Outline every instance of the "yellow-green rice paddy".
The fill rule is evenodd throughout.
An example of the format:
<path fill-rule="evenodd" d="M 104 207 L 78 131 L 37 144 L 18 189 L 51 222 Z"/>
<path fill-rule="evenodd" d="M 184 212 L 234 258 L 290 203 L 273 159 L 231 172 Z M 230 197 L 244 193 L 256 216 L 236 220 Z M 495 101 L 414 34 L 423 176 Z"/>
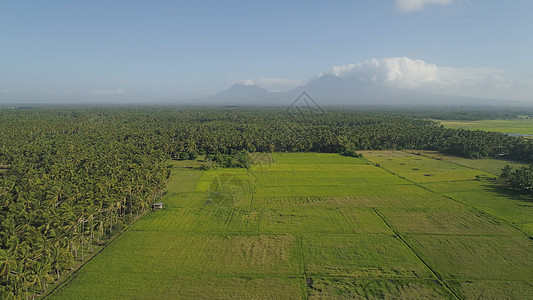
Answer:
<path fill-rule="evenodd" d="M 249 169 L 219 169 L 207 171 L 186 168 L 175 161 L 167 193 L 162 200 L 165 209 L 149 213 L 77 272 L 75 276 L 51 295 L 51 299 L 333 299 L 363 298 L 376 299 L 533 299 L 533 202 L 530 196 L 518 194 L 479 178 L 495 177 L 493 173 L 445 160 L 405 152 L 369 151 L 361 158 L 344 157 L 337 154 L 293 153 L 253 154 L 256 163 Z"/>

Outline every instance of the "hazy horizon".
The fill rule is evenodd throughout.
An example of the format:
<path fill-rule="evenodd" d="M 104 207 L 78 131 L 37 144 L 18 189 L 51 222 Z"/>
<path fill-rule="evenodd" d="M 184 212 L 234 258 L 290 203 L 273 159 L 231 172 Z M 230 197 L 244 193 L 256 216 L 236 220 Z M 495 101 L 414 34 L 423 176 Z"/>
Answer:
<path fill-rule="evenodd" d="M 256 85 L 272 92 L 286 92 L 313 82 L 325 75 L 333 75 L 347 82 L 365 82 L 398 89 L 443 96 L 509 100 L 527 105 L 533 104 L 533 64 L 528 50 L 533 47 L 533 24 L 529 16 L 533 2 L 522 0 L 515 1 L 511 4 L 500 1 L 460 0 L 392 0 L 388 1 L 344 0 L 335 2 L 317 1 L 271 1 L 267 2 L 237 1 L 161 1 L 154 3 L 135 1 L 103 1 L 58 3 L 21 1 L 5 3 L 0 14 L 2 54 L 0 58 L 0 103 L 125 104 L 194 104 L 235 84 Z M 440 96 L 428 100 L 427 105 L 446 105 Z"/>

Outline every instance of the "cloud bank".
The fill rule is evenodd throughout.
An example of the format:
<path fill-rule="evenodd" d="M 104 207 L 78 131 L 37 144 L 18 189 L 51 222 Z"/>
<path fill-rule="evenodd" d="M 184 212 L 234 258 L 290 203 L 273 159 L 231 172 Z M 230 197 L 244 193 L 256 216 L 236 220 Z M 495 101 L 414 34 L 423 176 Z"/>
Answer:
<path fill-rule="evenodd" d="M 441 94 L 488 98 L 531 100 L 525 98 L 526 91 L 531 89 L 531 85 L 526 83 L 520 83 L 505 77 L 502 70 L 484 67 L 470 67 L 460 68 L 440 66 L 428 63 L 422 60 L 417 60 L 406 57 L 390 57 L 392 58 L 372 59 L 360 63 L 334 67 L 327 72 L 321 74 L 332 74 L 342 78 L 385 84 L 398 88 L 409 89 Z"/>
<path fill-rule="evenodd" d="M 452 3 L 452 0 L 396 0 L 395 2 L 395 6 L 400 10 L 406 12 L 418 11 L 423 10 L 426 6 L 430 4 L 447 5 Z"/>

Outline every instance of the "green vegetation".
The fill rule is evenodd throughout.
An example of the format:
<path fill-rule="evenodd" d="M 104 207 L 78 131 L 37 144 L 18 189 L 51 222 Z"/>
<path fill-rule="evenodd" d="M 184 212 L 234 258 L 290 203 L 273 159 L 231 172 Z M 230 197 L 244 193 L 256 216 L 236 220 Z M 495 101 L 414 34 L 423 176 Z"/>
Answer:
<path fill-rule="evenodd" d="M 507 165 L 503 168 L 500 177 L 506 184 L 512 188 L 520 190 L 529 193 L 533 196 L 533 164 L 527 166 L 523 166 L 514 170 L 513 170 L 511 166 Z"/>
<path fill-rule="evenodd" d="M 254 162 L 249 169 L 231 168 L 200 171 L 201 161 L 175 161 L 164 202 L 165 208 L 147 215 L 80 270 L 76 276 L 51 295 L 51 299 L 90 298 L 96 297 L 119 298 L 270 298 L 302 299 L 309 298 L 420 298 L 453 299 L 457 296 L 468 299 L 483 295 L 488 298 L 505 296 L 501 290 L 525 299 L 533 292 L 533 243 L 520 225 L 525 220 L 532 224 L 531 211 L 512 217 L 528 202 L 487 189 L 480 197 L 493 202 L 472 199 L 468 202 L 457 199 L 461 192 L 483 186 L 495 189 L 489 181 L 477 181 L 475 176 L 486 173 L 447 162 L 404 152 L 373 151 L 364 153 L 365 159 L 342 156 L 338 154 L 294 153 L 253 153 Z M 430 181 L 418 175 L 418 171 L 450 174 L 437 176 Z M 489 210 L 496 201 L 501 209 Z"/>
<path fill-rule="evenodd" d="M 458 128 L 474 130 L 478 129 L 479 130 L 499 132 L 506 133 L 511 133 L 533 135 L 533 118 L 514 118 L 516 119 L 498 120 L 487 120 L 465 121 L 452 121 L 448 120 L 444 121 L 438 121 L 443 125 L 448 128 Z"/>
<path fill-rule="evenodd" d="M 145 127 L 131 116 L 111 113 L 104 118 L 97 112 L 81 114 L 75 111 L 39 111 L 28 112 L 2 111 L 0 118 L 0 165 L 7 166 L 0 174 L 0 298 L 14 298 L 31 297 L 45 293 L 48 286 L 85 259 L 97 249 L 108 242 L 108 238 L 119 232 L 150 209 L 151 202 L 163 193 L 166 179 L 170 175 L 167 168 L 167 154 L 156 140 L 142 134 Z"/>
<path fill-rule="evenodd" d="M 232 151 L 232 153 L 228 154 L 221 153 L 211 154 L 206 155 L 206 158 L 214 163 L 214 166 L 225 168 L 249 168 L 251 164 L 251 159 L 247 151 Z"/>
<path fill-rule="evenodd" d="M 499 133 L 445 128 L 426 118 L 431 112 L 330 110 L 320 113 L 292 113 L 279 109 L 259 109 L 80 108 L 68 109 L 0 110 L 0 298 L 35 298 L 48 292 L 96 253 L 104 249 L 52 296 L 62 298 L 105 296 L 118 298 L 185 297 L 195 294 L 218 298 L 229 293 L 244 297 L 326 297 L 332 294 L 398 297 L 408 291 L 427 298 L 469 294 L 487 279 L 505 283 L 505 275 L 524 259 L 530 259 L 530 244 L 521 241 L 533 232 L 531 197 L 483 179 L 495 177 L 493 159 L 473 162 L 465 158 L 501 158 L 533 162 L 533 142 Z M 458 251 L 458 242 L 482 252 L 501 243 L 518 243 L 517 249 L 488 253 L 484 259 L 500 259 L 505 251 L 513 256 L 493 269 L 479 261 L 479 265 L 495 276 L 468 278 L 478 265 L 455 275 L 430 253 L 439 247 L 433 241 L 449 244 L 446 251 Z M 450 159 L 438 153 L 440 160 L 395 149 L 433 150 L 462 157 Z M 523 289 L 532 280 L 527 270 L 514 279 Z M 149 213 L 152 202 L 164 202 L 165 210 Z M 483 117 L 490 112 L 468 112 L 463 117 Z M 226 284 L 223 291 L 216 287 L 219 283 Z"/>
<path fill-rule="evenodd" d="M 463 166 L 474 169 L 480 170 L 491 174 L 495 176 L 499 176 L 501 174 L 501 170 L 507 165 L 516 168 L 522 167 L 527 165 L 527 164 L 506 160 L 488 158 L 480 159 L 469 159 L 457 156 L 448 155 L 444 155 L 436 151 L 420 150 L 412 151 L 406 151 L 412 154 L 419 154 L 431 158 L 439 160 L 443 160 L 451 162 L 455 164 Z"/>

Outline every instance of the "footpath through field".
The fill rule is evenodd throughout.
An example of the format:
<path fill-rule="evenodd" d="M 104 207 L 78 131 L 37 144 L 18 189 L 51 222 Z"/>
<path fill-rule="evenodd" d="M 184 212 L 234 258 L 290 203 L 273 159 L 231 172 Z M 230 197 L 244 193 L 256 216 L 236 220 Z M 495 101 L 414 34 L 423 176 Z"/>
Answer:
<path fill-rule="evenodd" d="M 364 153 L 365 159 L 346 157 L 335 154 L 298 153 L 254 154 L 256 164 L 250 169 L 222 169 L 203 171 L 176 161 L 164 200 L 165 209 L 147 215 L 78 272 L 75 278 L 52 295 L 50 299 L 122 299 L 126 298 L 145 299 L 250 299 L 363 298 L 419 298 L 434 299 L 509 298 L 524 299 L 533 298 L 533 205 L 531 199 L 474 179 L 494 175 L 449 162 L 402 152 L 373 151 Z"/>

